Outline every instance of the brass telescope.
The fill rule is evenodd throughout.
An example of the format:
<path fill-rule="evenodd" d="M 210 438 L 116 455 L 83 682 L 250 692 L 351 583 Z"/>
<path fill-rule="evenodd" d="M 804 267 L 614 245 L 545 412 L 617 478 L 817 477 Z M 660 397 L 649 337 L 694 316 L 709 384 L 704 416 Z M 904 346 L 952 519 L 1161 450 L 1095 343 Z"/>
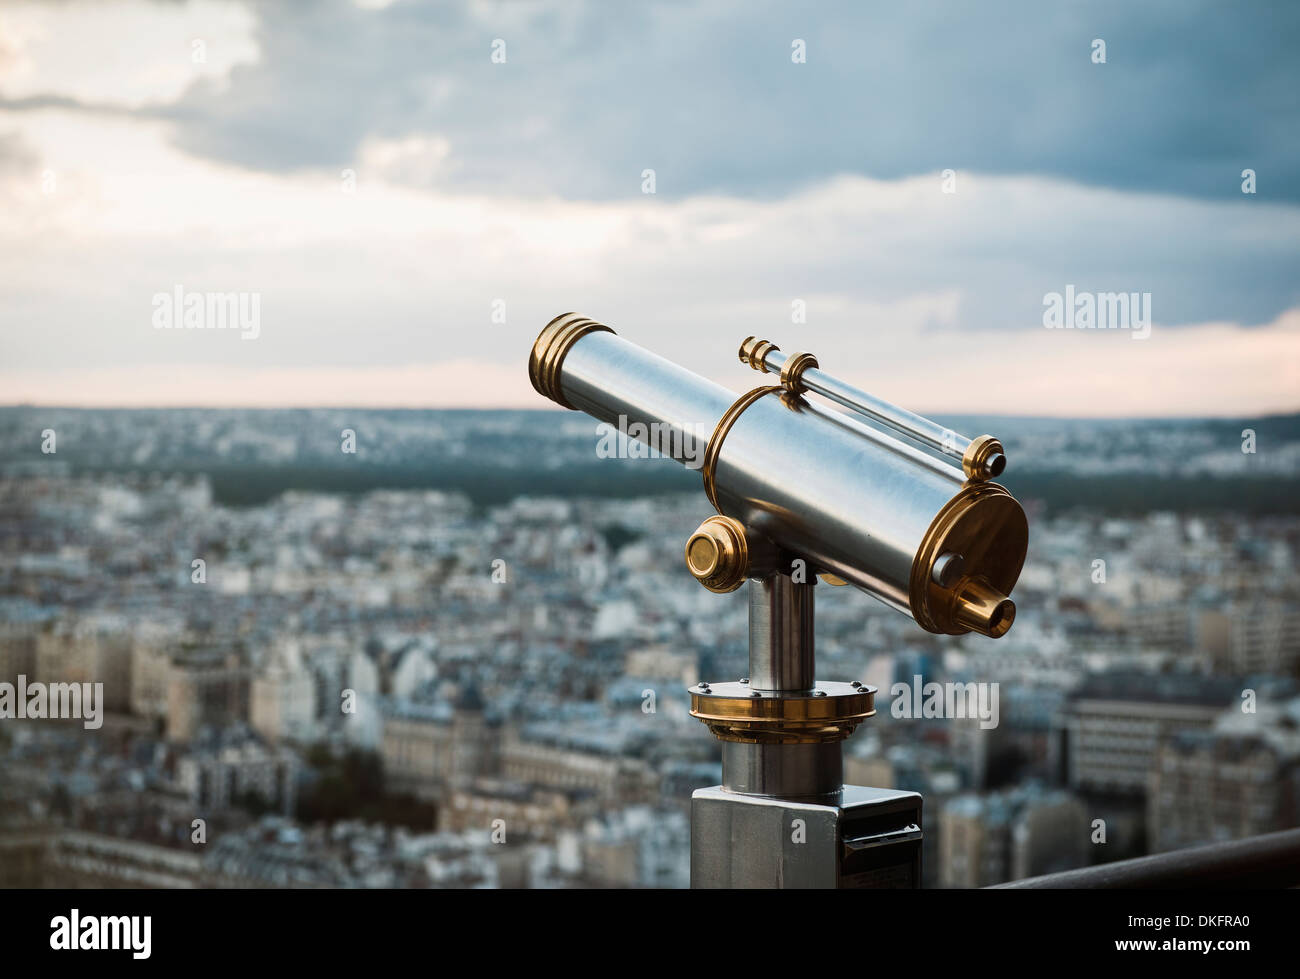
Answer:
<path fill-rule="evenodd" d="M 703 488 L 715 511 L 685 543 L 686 567 L 707 589 L 724 594 L 750 583 L 750 669 L 747 678 L 692 687 L 692 711 L 723 743 L 723 785 L 695 792 L 692 805 L 692 886 L 915 886 L 919 878 L 920 797 L 914 793 L 842 785 L 841 743 L 874 709 L 874 687 L 816 680 L 813 631 L 813 588 L 818 578 L 831 584 L 851 584 L 910 617 L 932 634 L 1004 636 L 1016 617 L 1010 594 L 1025 560 L 1029 528 L 1021 505 L 995 479 L 1007 464 L 1002 444 L 989 434 L 970 439 L 827 375 L 810 352 L 784 353 L 769 341 L 748 337 L 739 348 L 740 361 L 778 381 L 738 395 L 618 336 L 604 325 L 571 312 L 551 320 L 535 341 L 528 367 L 535 390 L 563 407 L 584 411 L 688 465 L 700 464 Z M 819 846 L 783 846 L 788 819 L 799 819 Z M 846 414 L 809 401 L 813 393 L 850 410 Z"/>

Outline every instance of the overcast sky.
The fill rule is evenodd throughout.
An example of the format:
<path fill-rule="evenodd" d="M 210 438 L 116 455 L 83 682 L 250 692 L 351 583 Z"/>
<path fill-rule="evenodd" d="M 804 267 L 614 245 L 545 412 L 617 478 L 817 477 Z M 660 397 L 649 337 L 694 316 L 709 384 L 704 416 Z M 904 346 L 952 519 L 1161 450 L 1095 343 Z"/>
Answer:
<path fill-rule="evenodd" d="M 734 354 L 749 333 L 818 354 L 823 367 L 916 410 L 1054 415 L 1247 415 L 1300 409 L 1300 3 L 915 3 L 505 4 L 136 2 L 26 4 L 0 5 L 0 404 L 543 406 L 526 381 L 526 356 L 539 329 L 556 314 L 574 309 L 739 391 L 754 382 Z M 1150 293 L 1151 331 L 1045 329 L 1045 297 L 1070 285 L 1079 293 Z M 235 330 L 157 329 L 155 296 L 241 292 L 259 303 L 255 340 Z M 1254 171 L 1255 194 L 1243 193 L 1243 170 Z"/>

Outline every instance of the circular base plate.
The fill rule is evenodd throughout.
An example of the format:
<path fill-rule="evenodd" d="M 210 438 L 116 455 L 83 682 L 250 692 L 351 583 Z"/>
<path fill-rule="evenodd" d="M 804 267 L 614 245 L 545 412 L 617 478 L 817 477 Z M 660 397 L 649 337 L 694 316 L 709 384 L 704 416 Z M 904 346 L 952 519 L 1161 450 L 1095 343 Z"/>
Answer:
<path fill-rule="evenodd" d="M 690 688 L 692 715 L 706 724 L 715 736 L 722 740 L 752 743 L 818 743 L 844 740 L 850 735 L 861 721 L 875 713 L 874 700 L 876 687 L 824 681 L 816 683 L 812 690 L 797 692 L 762 691 L 742 682 L 703 684 Z"/>

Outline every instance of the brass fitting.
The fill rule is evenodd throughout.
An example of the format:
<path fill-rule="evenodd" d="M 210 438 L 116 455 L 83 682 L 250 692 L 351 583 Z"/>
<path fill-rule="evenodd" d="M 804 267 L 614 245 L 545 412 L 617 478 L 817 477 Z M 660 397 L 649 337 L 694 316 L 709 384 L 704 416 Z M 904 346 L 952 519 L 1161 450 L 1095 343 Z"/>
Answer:
<path fill-rule="evenodd" d="M 985 434 L 974 438 L 968 446 L 963 456 L 962 465 L 964 473 L 969 480 L 982 481 L 995 478 L 1005 470 L 1006 460 L 1003 445 L 994 436 Z"/>
<path fill-rule="evenodd" d="M 745 410 L 757 400 L 770 393 L 780 393 L 784 398 L 785 394 L 783 387 L 772 385 L 758 387 L 739 397 L 724 413 L 714 430 L 706 447 L 701 473 L 706 494 L 715 509 L 721 511 L 716 490 L 715 475 L 716 468 L 723 444 L 731 428 Z"/>
<path fill-rule="evenodd" d="M 994 638 L 1000 638 L 1009 630 L 1015 618 L 1016 608 L 1013 601 L 994 587 L 983 577 L 964 579 L 958 586 L 953 609 L 953 617 L 957 626 Z"/>
<path fill-rule="evenodd" d="M 958 635 L 971 631 L 997 639 L 1009 630 L 1015 615 L 1015 606 L 1008 596 L 1020 573 L 1028 546 L 1028 525 L 1022 508 L 1006 489 L 997 483 L 971 480 L 937 515 L 915 556 L 910 576 L 909 605 L 917 624 L 931 633 Z"/>
<path fill-rule="evenodd" d="M 686 564 L 693 576 L 708 589 L 717 593 L 727 593 L 739 589 L 748 576 L 750 561 L 749 545 L 743 524 L 730 517 L 715 515 L 705 520 L 689 538 L 685 547 Z"/>
<path fill-rule="evenodd" d="M 764 362 L 766 355 L 773 351 L 779 351 L 779 347 L 769 341 L 750 336 L 743 341 L 739 352 L 739 358 L 741 362 L 760 372 L 768 373 L 769 371 Z"/>
<path fill-rule="evenodd" d="M 563 407 L 576 410 L 563 396 L 560 381 L 562 362 L 568 351 L 577 340 L 592 332 L 614 332 L 611 328 L 575 313 L 566 313 L 555 318 L 543 329 L 534 344 L 529 361 L 529 376 L 535 390 Z"/>
<path fill-rule="evenodd" d="M 806 390 L 802 381 L 802 375 L 807 369 L 820 367 L 818 361 L 814 354 L 806 352 L 796 352 L 786 360 L 780 372 L 780 382 L 789 392 L 796 395 L 801 394 Z"/>
<path fill-rule="evenodd" d="M 691 697 L 691 715 L 706 724 L 715 737 L 724 741 L 765 744 L 802 744 L 836 742 L 845 740 L 862 721 L 874 715 L 876 688 L 868 685 L 821 681 L 810 691 L 764 695 L 743 681 L 697 685 L 689 690 Z"/>

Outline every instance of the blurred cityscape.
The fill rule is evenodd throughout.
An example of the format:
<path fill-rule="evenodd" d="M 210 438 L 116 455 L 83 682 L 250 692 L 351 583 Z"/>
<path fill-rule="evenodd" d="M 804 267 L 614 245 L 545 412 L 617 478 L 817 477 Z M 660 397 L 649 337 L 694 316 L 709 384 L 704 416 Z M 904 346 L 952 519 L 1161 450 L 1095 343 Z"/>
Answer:
<path fill-rule="evenodd" d="M 686 685 L 745 672 L 747 600 L 704 591 L 682 567 L 682 542 L 710 510 L 694 474 L 661 459 L 597 459 L 595 422 L 570 412 L 85 410 L 0 408 L 0 683 L 103 683 L 103 719 L 93 730 L 78 720 L 0 718 L 0 887 L 687 887 L 690 792 L 720 781 L 719 745 L 688 713 Z M 997 431 L 1009 448 L 1007 483 L 1030 512 L 1030 555 L 1016 591 L 1017 623 L 1005 639 L 933 636 L 854 589 L 818 586 L 818 676 L 877 685 L 877 714 L 846 743 L 846 781 L 924 794 L 926 886 L 971 887 L 1300 825 L 1300 493 L 1300 417 L 1239 421 L 944 420 L 961 432 Z M 896 717 L 894 684 L 969 682 L 998 683 L 999 720 Z"/>

